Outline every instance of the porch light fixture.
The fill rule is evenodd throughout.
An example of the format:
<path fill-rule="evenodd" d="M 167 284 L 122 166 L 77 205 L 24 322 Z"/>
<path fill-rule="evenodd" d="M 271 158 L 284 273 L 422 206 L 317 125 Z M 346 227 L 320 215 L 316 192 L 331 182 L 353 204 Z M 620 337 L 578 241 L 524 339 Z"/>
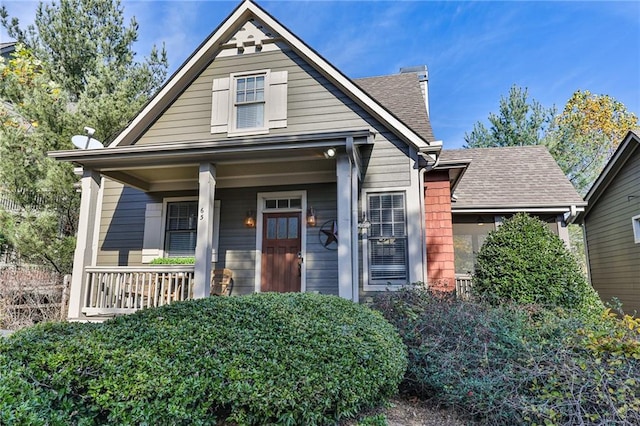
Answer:
<path fill-rule="evenodd" d="M 330 159 L 336 156 L 336 149 L 332 147 L 327 149 L 324 152 L 324 156 L 326 159 Z"/>
<path fill-rule="evenodd" d="M 361 221 L 357 225 L 359 229 L 367 231 L 371 226 L 371 222 L 367 219 L 366 212 L 363 212 Z"/>
<path fill-rule="evenodd" d="M 316 213 L 314 208 L 310 207 L 307 211 L 307 215 L 306 220 L 308 226 L 311 227 L 315 227 L 317 223 Z"/>
<path fill-rule="evenodd" d="M 246 216 L 244 220 L 244 223 L 245 227 L 250 228 L 255 228 L 256 226 L 256 222 L 255 211 L 252 210 L 248 210 Z"/>

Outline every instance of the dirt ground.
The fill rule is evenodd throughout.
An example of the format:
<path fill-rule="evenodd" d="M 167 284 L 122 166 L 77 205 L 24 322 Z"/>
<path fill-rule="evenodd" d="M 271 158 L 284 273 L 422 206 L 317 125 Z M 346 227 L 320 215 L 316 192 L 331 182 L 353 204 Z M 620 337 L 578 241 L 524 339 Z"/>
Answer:
<path fill-rule="evenodd" d="M 375 415 L 381 413 L 386 415 L 388 426 L 464 426 L 470 423 L 462 420 L 452 410 L 440 409 L 436 408 L 426 402 L 402 396 L 395 396 L 390 402 L 388 407 L 368 413 L 368 415 Z M 353 426 L 358 423 L 353 420 L 343 426 Z"/>

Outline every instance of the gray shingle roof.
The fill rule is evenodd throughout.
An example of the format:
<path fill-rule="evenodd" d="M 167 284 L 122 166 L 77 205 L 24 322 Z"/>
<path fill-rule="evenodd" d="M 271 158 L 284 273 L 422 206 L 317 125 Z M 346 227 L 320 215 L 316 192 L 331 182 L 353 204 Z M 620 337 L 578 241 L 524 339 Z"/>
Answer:
<path fill-rule="evenodd" d="M 514 147 L 443 150 L 440 161 L 445 162 L 466 159 L 472 159 L 471 163 L 461 179 L 455 191 L 458 200 L 451 204 L 454 209 L 489 208 L 528 208 L 556 207 L 586 204 L 576 191 L 548 151 L 545 146 L 519 146 Z"/>
<path fill-rule="evenodd" d="M 362 78 L 353 80 L 356 84 L 420 136 L 428 142 L 436 141 L 426 110 L 425 103 L 419 83 L 417 74 L 413 73 L 404 73 L 377 77 Z"/>

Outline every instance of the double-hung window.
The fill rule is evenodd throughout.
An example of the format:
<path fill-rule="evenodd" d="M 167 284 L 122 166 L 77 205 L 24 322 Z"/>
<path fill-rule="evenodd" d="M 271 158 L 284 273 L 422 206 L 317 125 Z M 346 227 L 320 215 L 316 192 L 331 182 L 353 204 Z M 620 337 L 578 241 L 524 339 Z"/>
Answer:
<path fill-rule="evenodd" d="M 262 75 L 241 76 L 235 78 L 235 118 L 236 130 L 244 129 L 265 128 L 265 74 Z"/>
<path fill-rule="evenodd" d="M 229 136 L 241 136 L 267 134 L 272 129 L 287 127 L 287 85 L 288 71 L 284 70 L 275 71 L 268 69 L 247 72 L 231 73 L 226 77 L 214 78 L 212 89 L 212 99 L 211 134 L 225 133 Z"/>
<path fill-rule="evenodd" d="M 186 202 L 171 202 L 167 204 L 167 214 L 165 230 L 165 245 L 164 249 L 166 257 L 191 257 L 195 255 L 195 251 L 197 236 L 197 219 L 198 201 L 188 201 Z"/>
<path fill-rule="evenodd" d="M 408 264 L 406 212 L 405 194 L 401 192 L 390 192 L 388 193 L 372 193 L 367 195 L 368 217 L 371 225 L 368 231 L 368 257 L 369 285 L 407 284 L 408 280 Z"/>

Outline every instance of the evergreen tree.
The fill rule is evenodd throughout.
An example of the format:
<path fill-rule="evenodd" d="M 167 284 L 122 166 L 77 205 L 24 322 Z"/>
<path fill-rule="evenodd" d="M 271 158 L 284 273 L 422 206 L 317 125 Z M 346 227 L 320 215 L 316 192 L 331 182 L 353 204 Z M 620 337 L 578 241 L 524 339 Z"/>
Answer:
<path fill-rule="evenodd" d="M 162 83 L 166 76 L 166 52 L 153 47 L 149 57 L 140 62 L 136 61 L 132 46 L 137 38 L 138 26 L 134 18 L 125 26 L 123 10 L 119 0 L 61 0 L 57 2 L 39 4 L 34 24 L 23 29 L 16 18 L 11 19 L 4 7 L 0 7 L 0 22 L 10 35 L 21 43 L 12 59 L 0 62 L 0 120 L 4 124 L 0 130 L 0 187 L 4 197 L 19 205 L 19 211 L 1 211 L 0 222 L 4 236 L 28 261 L 43 262 L 62 272 L 70 272 L 77 222 L 79 197 L 74 186 L 78 181 L 70 164 L 56 162 L 46 157 L 48 151 L 72 148 L 70 137 L 83 131 L 84 126 L 95 127 L 97 139 L 107 142 L 128 122 Z"/>
<path fill-rule="evenodd" d="M 534 100 L 529 101 L 528 90 L 514 85 L 510 89 L 508 97 L 501 97 L 498 114 L 490 113 L 488 120 L 491 125 L 488 130 L 480 121 L 476 123 L 471 133 L 465 135 L 466 148 L 500 147 L 511 146 L 536 145 L 540 143 L 553 119 L 555 109 L 545 109 L 541 104 Z"/>

